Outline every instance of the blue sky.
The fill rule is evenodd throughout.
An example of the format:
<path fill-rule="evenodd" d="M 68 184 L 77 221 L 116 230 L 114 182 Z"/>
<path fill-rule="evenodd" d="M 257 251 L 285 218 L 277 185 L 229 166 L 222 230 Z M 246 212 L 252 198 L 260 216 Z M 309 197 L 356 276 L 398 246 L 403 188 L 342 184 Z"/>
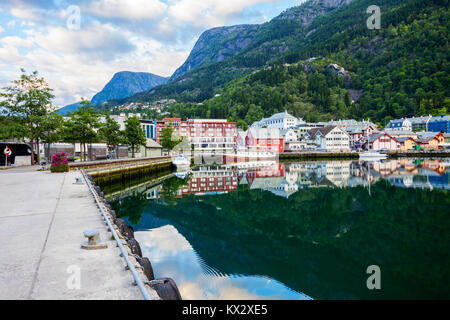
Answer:
<path fill-rule="evenodd" d="M 305 0 L 81 0 L 77 1 L 61 0 L 3 0 L 0 4 L 0 87 L 4 87 L 19 76 L 20 68 L 24 68 L 29 72 L 36 70 L 43 76 L 54 90 L 54 105 L 61 106 L 75 102 L 82 97 L 89 99 L 105 85 L 117 71 L 127 71 L 151 72 L 163 76 L 169 76 L 183 63 L 202 32 L 213 27 L 246 23 L 260 23 L 270 20 L 286 9 L 300 4 Z"/>

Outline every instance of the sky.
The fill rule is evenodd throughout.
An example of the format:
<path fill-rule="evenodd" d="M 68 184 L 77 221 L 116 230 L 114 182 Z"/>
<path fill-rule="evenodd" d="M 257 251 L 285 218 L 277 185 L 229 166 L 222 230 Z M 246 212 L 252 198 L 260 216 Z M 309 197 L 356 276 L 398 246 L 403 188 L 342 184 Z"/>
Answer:
<path fill-rule="evenodd" d="M 305 0 L 81 0 L 77 1 L 55 0 L 1 0 L 0 5 L 0 89 L 19 77 L 21 67 L 29 73 L 36 70 L 43 76 L 53 90 L 55 97 L 53 105 L 62 106 L 79 101 L 83 98 L 90 99 L 106 85 L 117 71 L 149 72 L 168 77 L 185 61 L 201 33 L 210 28 L 229 25 L 262 23 L 271 19 L 286 9 L 301 4 Z"/>

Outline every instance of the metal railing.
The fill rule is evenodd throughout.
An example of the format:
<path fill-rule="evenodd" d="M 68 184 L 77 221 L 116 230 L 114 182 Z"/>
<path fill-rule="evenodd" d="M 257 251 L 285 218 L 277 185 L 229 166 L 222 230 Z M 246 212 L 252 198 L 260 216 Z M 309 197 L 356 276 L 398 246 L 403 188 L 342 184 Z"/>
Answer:
<path fill-rule="evenodd" d="M 135 283 L 132 284 L 137 285 L 139 289 L 145 300 L 152 300 L 149 295 L 146 288 L 144 283 L 138 274 L 133 264 L 130 260 L 128 256 L 128 252 L 126 251 L 109 218 L 103 209 L 97 195 L 93 190 L 89 180 L 86 176 L 84 170 L 80 170 L 82 175 L 102 214 L 115 240 L 121 251 L 121 255 L 125 260 L 127 264 L 126 270 L 130 270 L 133 276 Z"/>

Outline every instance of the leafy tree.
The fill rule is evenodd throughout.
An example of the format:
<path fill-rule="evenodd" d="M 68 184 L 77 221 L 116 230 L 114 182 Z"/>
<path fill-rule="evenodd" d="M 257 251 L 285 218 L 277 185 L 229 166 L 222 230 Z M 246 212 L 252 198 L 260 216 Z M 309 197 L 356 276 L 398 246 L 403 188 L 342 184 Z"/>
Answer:
<path fill-rule="evenodd" d="M 166 126 L 161 131 L 160 138 L 162 147 L 166 149 L 171 150 L 178 144 L 179 144 L 181 140 L 176 137 L 174 137 L 174 131 L 172 127 Z"/>
<path fill-rule="evenodd" d="M 22 124 L 22 118 L 18 117 L 4 116 L 0 116 L 0 140 L 7 141 L 5 140 L 14 139 L 18 139 L 22 140 L 25 136 L 26 134 L 24 128 Z"/>
<path fill-rule="evenodd" d="M 111 146 L 115 149 L 119 144 L 123 143 L 124 139 L 124 135 L 122 131 L 120 129 L 120 125 L 113 119 L 108 115 L 106 118 L 106 122 L 99 131 L 100 137 L 109 145 L 107 146 Z"/>
<path fill-rule="evenodd" d="M 125 125 L 124 137 L 127 144 L 131 146 L 132 152 L 132 157 L 134 158 L 137 147 L 144 145 L 146 145 L 146 138 L 145 133 L 138 118 L 136 117 L 130 117 L 127 121 Z"/>
<path fill-rule="evenodd" d="M 12 81 L 12 85 L 4 89 L 5 91 L 0 93 L 0 96 L 3 100 L 0 105 L 4 109 L 3 113 L 9 117 L 13 117 L 17 121 L 13 124 L 19 128 L 12 130 L 5 130 L 13 136 L 20 132 L 25 137 L 30 139 L 32 153 L 31 158 L 31 165 L 34 165 L 34 143 L 38 141 L 42 130 L 41 126 L 43 117 L 47 114 L 52 100 L 54 96 L 51 89 L 43 78 L 38 76 L 38 72 L 35 71 L 30 74 L 26 74 L 25 70 L 21 69 L 22 73 L 19 80 Z M 36 151 L 39 153 L 39 143 Z"/>
<path fill-rule="evenodd" d="M 89 101 L 83 99 L 81 103 L 82 104 L 77 110 L 70 114 L 70 120 L 64 122 L 63 127 L 63 134 L 65 142 L 80 143 L 82 150 L 82 160 L 86 161 L 86 155 L 87 151 L 86 144 L 95 142 L 99 140 L 97 131 L 101 126 L 99 119 L 100 115 L 98 114 Z"/>

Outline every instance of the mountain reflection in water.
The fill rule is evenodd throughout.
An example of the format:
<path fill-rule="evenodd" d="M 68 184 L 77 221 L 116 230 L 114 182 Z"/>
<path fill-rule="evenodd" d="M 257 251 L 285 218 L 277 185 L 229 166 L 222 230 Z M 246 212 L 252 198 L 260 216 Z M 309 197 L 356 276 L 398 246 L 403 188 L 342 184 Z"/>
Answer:
<path fill-rule="evenodd" d="M 179 286 L 183 299 L 320 299 L 438 299 L 449 298 L 448 287 L 450 272 L 450 242 L 449 195 L 450 179 L 447 164 L 439 161 L 390 160 L 382 162 L 365 163 L 356 161 L 277 163 L 269 166 L 241 169 L 233 167 L 213 166 L 196 168 L 183 179 L 174 177 L 157 184 L 151 181 L 121 193 L 110 194 L 109 199 L 116 212 L 134 226 L 144 254 L 151 259 L 156 277 L 171 276 Z M 367 266 L 380 265 L 382 290 L 367 290 Z"/>

